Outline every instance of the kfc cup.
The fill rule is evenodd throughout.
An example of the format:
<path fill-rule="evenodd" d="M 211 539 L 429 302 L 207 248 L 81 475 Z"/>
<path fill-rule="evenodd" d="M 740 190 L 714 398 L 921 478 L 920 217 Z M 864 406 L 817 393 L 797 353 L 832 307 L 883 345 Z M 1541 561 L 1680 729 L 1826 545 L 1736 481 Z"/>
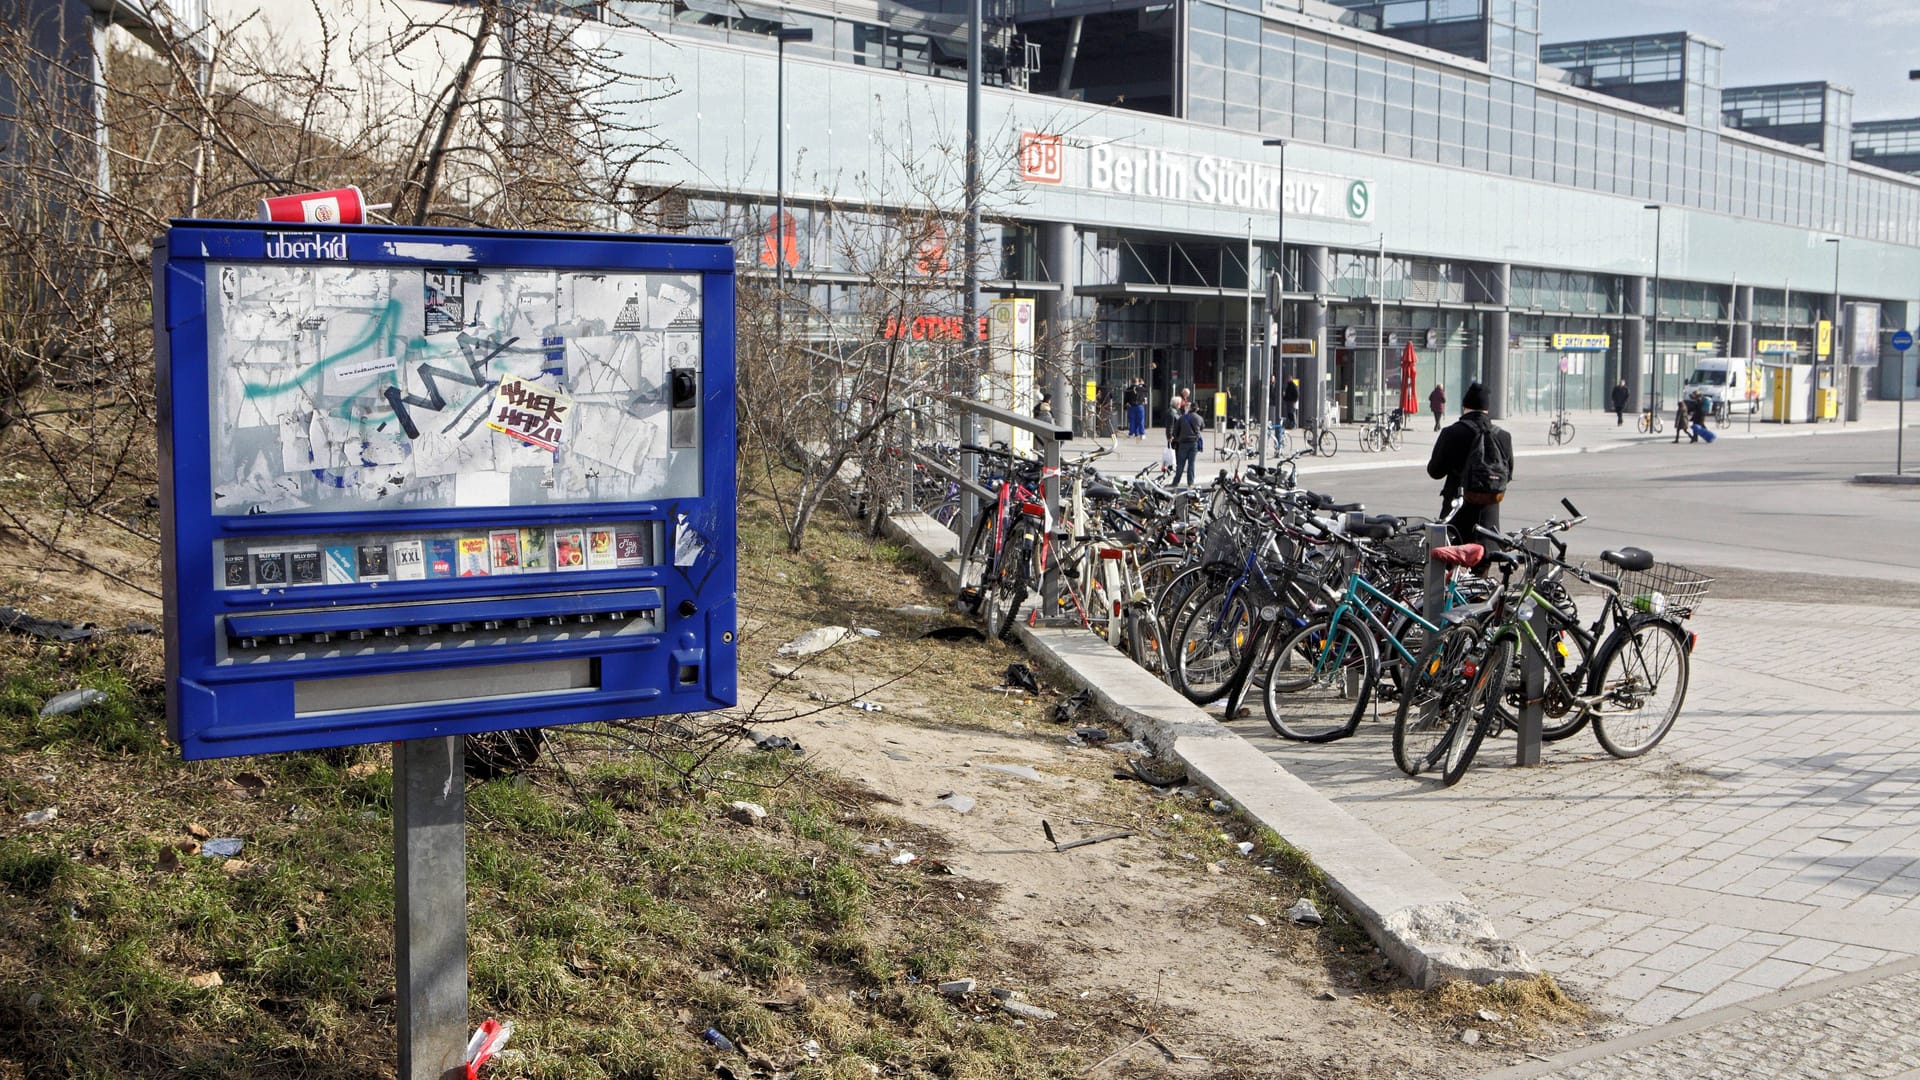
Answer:
<path fill-rule="evenodd" d="M 355 185 L 339 189 L 263 199 L 260 203 L 259 221 L 329 225 L 354 225 L 363 223 L 364 202 L 360 191 Z"/>

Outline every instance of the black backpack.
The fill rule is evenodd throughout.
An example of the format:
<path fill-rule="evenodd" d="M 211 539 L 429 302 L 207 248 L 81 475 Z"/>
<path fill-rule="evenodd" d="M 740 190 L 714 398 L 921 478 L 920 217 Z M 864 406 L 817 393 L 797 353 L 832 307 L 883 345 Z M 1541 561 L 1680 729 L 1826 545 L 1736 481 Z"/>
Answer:
<path fill-rule="evenodd" d="M 1477 434 L 1467 454 L 1462 480 L 1463 496 L 1470 504 L 1485 505 L 1502 501 L 1510 478 L 1510 466 L 1501 456 L 1489 421 L 1474 425 Z"/>

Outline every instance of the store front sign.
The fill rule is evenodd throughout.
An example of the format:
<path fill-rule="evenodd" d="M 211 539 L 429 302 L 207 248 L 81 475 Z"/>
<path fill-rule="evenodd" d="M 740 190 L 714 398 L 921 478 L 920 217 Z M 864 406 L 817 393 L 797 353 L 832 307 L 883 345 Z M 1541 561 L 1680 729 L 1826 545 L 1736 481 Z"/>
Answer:
<path fill-rule="evenodd" d="M 1373 220 L 1374 188 L 1370 180 L 1287 169 L 1284 179 L 1278 166 L 1221 156 L 1115 142 L 1091 143 L 1035 132 L 1023 132 L 1020 138 L 1020 175 L 1023 182 L 1152 200 L 1183 202 L 1241 210 L 1277 213 L 1283 200 L 1287 217 L 1367 224 Z"/>
<path fill-rule="evenodd" d="M 1761 355 L 1796 355 L 1801 347 L 1797 341 L 1785 339 L 1764 339 L 1757 342 L 1756 351 Z"/>
<path fill-rule="evenodd" d="M 1565 352 L 1584 351 L 1606 351 L 1610 345 L 1610 334 L 1589 334 L 1557 333 L 1552 336 L 1552 349 Z"/>

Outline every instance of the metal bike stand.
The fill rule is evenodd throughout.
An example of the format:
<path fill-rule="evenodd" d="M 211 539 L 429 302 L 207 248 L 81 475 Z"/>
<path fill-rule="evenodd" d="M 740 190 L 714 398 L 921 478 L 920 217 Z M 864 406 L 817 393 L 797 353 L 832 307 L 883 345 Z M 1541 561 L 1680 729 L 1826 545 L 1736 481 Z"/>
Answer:
<path fill-rule="evenodd" d="M 1423 598 L 1423 613 L 1428 622 L 1438 625 L 1446 607 L 1446 585 L 1448 577 L 1448 567 L 1429 557 L 1426 562 Z M 1425 529 L 1426 549 L 1429 554 L 1435 549 L 1450 544 L 1450 531 L 1448 525 L 1440 523 L 1429 523 Z"/>
<path fill-rule="evenodd" d="M 1543 654 L 1534 650 L 1520 649 L 1523 704 L 1520 709 L 1515 765 L 1530 766 L 1539 764 L 1542 750 L 1543 705 L 1546 676 Z M 1550 542 L 1545 538 L 1530 538 L 1524 543 L 1529 551 L 1542 556 L 1550 554 Z M 1550 627 L 1542 613 L 1536 611 L 1530 623 L 1536 639 L 1541 640 Z"/>

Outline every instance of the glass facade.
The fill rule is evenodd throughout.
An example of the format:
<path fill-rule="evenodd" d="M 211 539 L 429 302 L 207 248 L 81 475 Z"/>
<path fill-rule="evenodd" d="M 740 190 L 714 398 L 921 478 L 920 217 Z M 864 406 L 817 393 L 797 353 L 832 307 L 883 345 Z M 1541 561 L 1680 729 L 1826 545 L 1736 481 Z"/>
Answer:
<path fill-rule="evenodd" d="M 1520 77 L 1506 78 L 1426 63 L 1339 37 L 1267 21 L 1252 12 L 1197 0 L 1189 6 L 1187 117 L 1197 122 L 1562 185 L 1819 231 L 1902 244 L 1920 244 L 1920 193 L 1912 188 L 1675 118 L 1671 123 L 1584 99 Z M 1831 87 L 1813 98 L 1812 124 L 1824 142 L 1850 127 L 1850 94 Z M 1525 19 L 1537 28 L 1537 4 L 1494 4 L 1490 8 L 1503 17 L 1511 7 L 1516 34 Z M 1719 73 L 1704 45 L 1696 57 L 1701 88 Z M 1742 108 L 1729 90 L 1723 108 Z"/>
<path fill-rule="evenodd" d="M 1572 85 L 1682 115 L 1692 126 L 1717 126 L 1722 108 L 1720 82 L 1721 46 L 1683 33 L 1615 38 L 1541 45 L 1541 65 L 1563 71 Z"/>
<path fill-rule="evenodd" d="M 1851 150 L 1854 160 L 1900 172 L 1920 172 L 1920 118 L 1877 121 L 1865 121 L 1854 124 L 1851 134 Z"/>

